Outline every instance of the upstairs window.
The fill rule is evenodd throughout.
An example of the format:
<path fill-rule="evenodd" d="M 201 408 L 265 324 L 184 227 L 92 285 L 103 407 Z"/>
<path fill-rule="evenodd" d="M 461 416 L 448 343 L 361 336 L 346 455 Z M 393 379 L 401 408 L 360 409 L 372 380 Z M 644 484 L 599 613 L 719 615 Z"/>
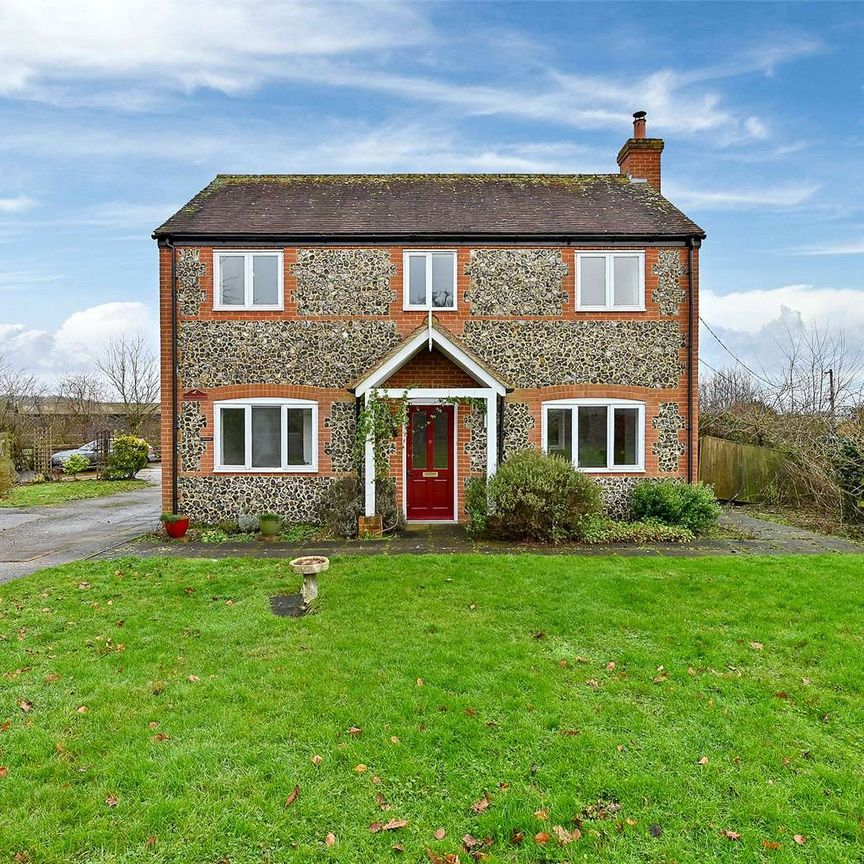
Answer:
<path fill-rule="evenodd" d="M 609 253 L 577 253 L 577 309 L 589 311 L 619 310 L 626 311 L 644 311 L 644 252 L 629 252 Z"/>
<path fill-rule="evenodd" d="M 431 309 L 456 310 L 457 257 L 455 252 L 442 251 L 405 252 L 403 262 L 404 284 L 404 310 L 426 310 Z"/>
<path fill-rule="evenodd" d="M 214 309 L 219 310 L 281 310 L 283 306 L 283 261 L 281 252 L 269 251 L 222 251 L 214 253 Z"/>
<path fill-rule="evenodd" d="M 317 404 L 304 400 L 263 399 L 231 400 L 215 403 L 214 470 L 220 471 L 287 472 L 313 472 L 317 470 Z"/>
<path fill-rule="evenodd" d="M 551 455 L 557 455 L 572 463 L 576 467 L 587 472 L 644 471 L 644 403 L 627 400 L 608 400 L 580 399 L 551 402 L 543 404 L 544 451 Z"/>

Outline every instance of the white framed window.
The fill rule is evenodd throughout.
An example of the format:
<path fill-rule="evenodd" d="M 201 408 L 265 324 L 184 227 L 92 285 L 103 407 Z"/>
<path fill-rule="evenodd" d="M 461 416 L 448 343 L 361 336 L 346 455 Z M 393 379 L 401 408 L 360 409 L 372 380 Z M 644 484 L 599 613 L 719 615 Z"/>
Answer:
<path fill-rule="evenodd" d="M 282 310 L 284 295 L 283 255 L 281 251 L 259 250 L 220 250 L 213 253 L 214 310 Z"/>
<path fill-rule="evenodd" d="M 579 469 L 590 473 L 617 472 L 621 471 L 644 472 L 645 429 L 645 404 L 634 400 L 614 399 L 586 399 L 557 400 L 542 403 L 543 452 L 566 459 Z"/>
<path fill-rule="evenodd" d="M 214 403 L 214 471 L 283 472 L 317 472 L 318 405 L 314 401 L 294 399 L 253 398 L 226 400 Z"/>
<path fill-rule="evenodd" d="M 594 311 L 619 310 L 624 311 L 645 311 L 645 257 L 642 251 L 617 251 L 613 252 L 580 252 L 576 254 L 576 309 Z"/>
<path fill-rule="evenodd" d="M 456 310 L 457 270 L 457 255 L 455 251 L 418 251 L 412 250 L 404 252 L 403 261 L 403 309 L 408 310 L 426 310 L 431 309 Z"/>

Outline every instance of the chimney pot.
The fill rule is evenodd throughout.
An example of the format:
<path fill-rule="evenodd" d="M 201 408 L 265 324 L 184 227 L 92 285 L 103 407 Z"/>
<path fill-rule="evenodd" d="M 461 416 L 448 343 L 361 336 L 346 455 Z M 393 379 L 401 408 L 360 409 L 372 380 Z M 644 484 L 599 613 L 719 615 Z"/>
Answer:
<path fill-rule="evenodd" d="M 634 138 L 641 139 L 646 138 L 646 111 L 638 111 L 633 114 Z"/>

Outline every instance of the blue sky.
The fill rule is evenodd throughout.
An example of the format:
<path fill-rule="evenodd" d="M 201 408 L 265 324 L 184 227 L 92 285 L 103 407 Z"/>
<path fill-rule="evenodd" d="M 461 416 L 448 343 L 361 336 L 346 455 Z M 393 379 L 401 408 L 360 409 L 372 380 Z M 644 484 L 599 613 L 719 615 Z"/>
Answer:
<path fill-rule="evenodd" d="M 864 326 L 864 4 L 820 3 L 755 4 L 404 3 L 342 4 L 48 2 L 5 0 L 0 13 L 0 354 L 47 377 L 80 366 L 117 328 L 154 335 L 157 290 L 156 251 L 149 232 L 219 172 L 468 171 L 615 171 L 615 153 L 630 132 L 632 111 L 647 110 L 649 135 L 665 138 L 663 193 L 708 230 L 702 261 L 703 315 L 746 359 L 769 364 L 778 321 L 845 327 L 854 338 Z M 706 334 L 703 351 L 712 366 L 731 363 Z"/>

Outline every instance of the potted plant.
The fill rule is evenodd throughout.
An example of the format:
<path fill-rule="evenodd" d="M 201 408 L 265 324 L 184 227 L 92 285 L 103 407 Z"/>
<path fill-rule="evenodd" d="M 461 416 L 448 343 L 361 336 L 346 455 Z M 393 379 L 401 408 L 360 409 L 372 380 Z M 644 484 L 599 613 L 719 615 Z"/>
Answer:
<path fill-rule="evenodd" d="M 281 530 L 281 519 L 278 514 L 267 512 L 261 514 L 259 518 L 259 531 L 262 537 L 270 539 L 276 538 L 279 534 Z"/>
<path fill-rule="evenodd" d="M 173 539 L 182 539 L 186 534 L 189 528 L 189 519 L 187 516 L 165 512 L 160 517 L 160 521 L 162 522 L 169 537 Z"/>
<path fill-rule="evenodd" d="M 304 556 L 291 560 L 289 564 L 295 573 L 303 576 L 303 583 L 301 591 L 304 604 L 307 608 L 314 604 L 318 596 L 318 583 L 317 579 L 318 573 L 326 571 L 329 567 L 329 559 L 323 556 Z"/>

